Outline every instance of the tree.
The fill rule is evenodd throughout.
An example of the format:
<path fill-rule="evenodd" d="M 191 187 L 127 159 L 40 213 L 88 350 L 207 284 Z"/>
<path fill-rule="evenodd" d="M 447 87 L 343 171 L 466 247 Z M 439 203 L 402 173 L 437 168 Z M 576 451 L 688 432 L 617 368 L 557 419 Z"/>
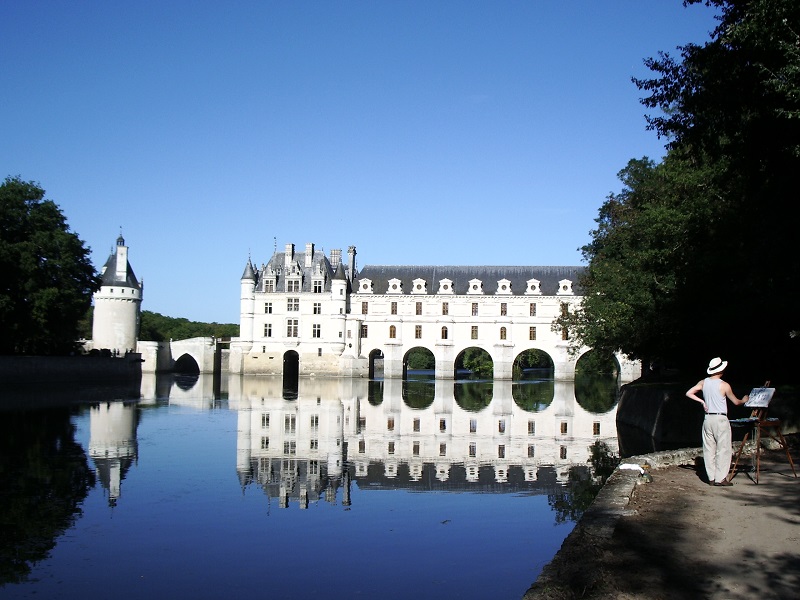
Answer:
<path fill-rule="evenodd" d="M 600 210 L 591 243 L 582 249 L 589 264 L 583 283 L 586 295 L 583 314 L 561 319 L 559 324 L 570 329 L 576 341 L 650 361 L 661 360 L 698 369 L 712 356 L 723 355 L 740 365 L 746 362 L 759 374 L 775 377 L 796 360 L 799 345 L 790 335 L 800 329 L 796 310 L 800 297 L 800 272 L 795 265 L 795 224 L 787 215 L 793 215 L 800 165 L 800 5 L 795 0 L 708 0 L 719 9 L 719 23 L 706 44 L 679 47 L 680 60 L 665 53 L 645 61 L 655 77 L 633 80 L 647 95 L 641 102 L 655 112 L 648 116 L 648 127 L 668 141 L 666 158 L 658 165 L 646 159 L 631 161 L 621 174 L 623 192 L 609 197 Z"/>
<path fill-rule="evenodd" d="M 69 230 L 66 219 L 54 201 L 44 199 L 44 190 L 36 183 L 23 181 L 18 177 L 7 177 L 0 187 L 0 272 L 4 273 L 0 281 L 0 354 L 16 353 L 39 354 L 65 353 L 75 348 L 79 321 L 85 314 L 90 304 L 93 291 L 98 289 L 100 281 L 89 259 L 89 250 L 78 236 Z"/>

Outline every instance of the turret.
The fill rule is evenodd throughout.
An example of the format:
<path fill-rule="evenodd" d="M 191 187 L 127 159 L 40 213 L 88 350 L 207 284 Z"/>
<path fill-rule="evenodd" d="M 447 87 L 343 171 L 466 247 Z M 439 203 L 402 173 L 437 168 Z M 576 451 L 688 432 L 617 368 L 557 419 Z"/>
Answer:
<path fill-rule="evenodd" d="M 253 329 L 256 277 L 252 263 L 249 258 L 241 278 L 240 295 L 240 339 L 243 341 L 253 341 Z"/>
<path fill-rule="evenodd" d="M 110 255 L 101 271 L 101 288 L 93 294 L 94 305 L 92 346 L 96 349 L 108 349 L 114 354 L 124 354 L 128 351 L 135 351 L 137 346 L 143 286 L 137 279 L 128 261 L 128 249 L 121 234 L 117 239 L 116 248 Z"/>

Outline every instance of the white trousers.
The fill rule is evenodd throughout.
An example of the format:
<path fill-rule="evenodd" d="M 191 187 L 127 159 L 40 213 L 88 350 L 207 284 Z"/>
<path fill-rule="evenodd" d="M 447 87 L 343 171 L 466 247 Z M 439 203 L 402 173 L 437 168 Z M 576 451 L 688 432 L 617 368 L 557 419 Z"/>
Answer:
<path fill-rule="evenodd" d="M 706 471 L 710 482 L 721 482 L 727 477 L 730 468 L 732 455 L 731 428 L 727 415 L 705 415 L 702 431 L 703 454 Z"/>

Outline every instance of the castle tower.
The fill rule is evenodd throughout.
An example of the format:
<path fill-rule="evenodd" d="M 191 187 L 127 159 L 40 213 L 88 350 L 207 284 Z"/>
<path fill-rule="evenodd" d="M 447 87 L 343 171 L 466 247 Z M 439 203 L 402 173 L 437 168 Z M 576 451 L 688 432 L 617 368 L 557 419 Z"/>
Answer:
<path fill-rule="evenodd" d="M 94 311 L 93 320 L 93 349 L 110 349 L 112 353 L 123 354 L 128 351 L 135 351 L 137 347 L 143 286 L 137 279 L 128 261 L 128 248 L 125 244 L 124 238 L 120 235 L 117 239 L 116 251 L 112 252 L 101 271 L 101 288 L 93 294 Z"/>

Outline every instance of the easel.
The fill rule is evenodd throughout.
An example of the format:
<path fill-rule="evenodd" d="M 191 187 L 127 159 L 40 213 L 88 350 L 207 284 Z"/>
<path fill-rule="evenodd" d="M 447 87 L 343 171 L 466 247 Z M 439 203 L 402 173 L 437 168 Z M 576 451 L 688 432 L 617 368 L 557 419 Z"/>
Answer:
<path fill-rule="evenodd" d="M 756 446 L 755 467 L 755 484 L 759 482 L 761 446 L 762 433 L 777 442 L 785 452 L 795 478 L 797 474 L 789 451 L 787 442 L 782 434 L 780 419 L 767 416 L 769 403 L 774 393 L 774 388 L 766 387 L 771 382 L 767 381 L 765 387 L 752 389 L 749 400 L 744 405 L 754 408 L 749 418 L 731 420 L 731 426 L 742 426 L 751 425 L 751 430 L 746 433 L 735 455 L 735 459 L 728 476 L 728 480 L 731 480 L 735 473 L 741 455 L 748 439 L 751 435 L 754 437 Z"/>

